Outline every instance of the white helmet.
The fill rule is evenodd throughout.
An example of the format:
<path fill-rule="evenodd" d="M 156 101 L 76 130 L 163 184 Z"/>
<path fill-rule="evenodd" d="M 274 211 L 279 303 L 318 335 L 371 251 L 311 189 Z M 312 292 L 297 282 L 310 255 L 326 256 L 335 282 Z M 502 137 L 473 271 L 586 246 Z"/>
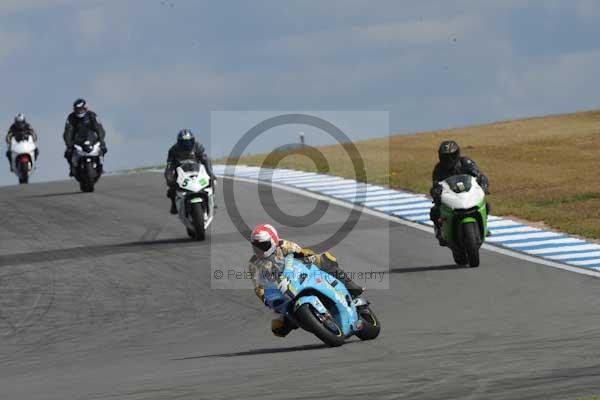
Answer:
<path fill-rule="evenodd" d="M 258 224 L 253 230 L 251 234 L 251 242 L 255 253 L 258 257 L 265 258 L 270 257 L 276 250 L 279 243 L 279 237 L 275 228 L 268 224 Z"/>

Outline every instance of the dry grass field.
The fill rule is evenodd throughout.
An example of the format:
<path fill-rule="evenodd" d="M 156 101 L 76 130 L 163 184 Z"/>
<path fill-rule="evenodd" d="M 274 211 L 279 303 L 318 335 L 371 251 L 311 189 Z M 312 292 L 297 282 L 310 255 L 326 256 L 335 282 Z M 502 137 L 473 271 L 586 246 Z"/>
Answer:
<path fill-rule="evenodd" d="M 481 169 L 490 179 L 491 201 L 494 215 L 514 216 L 533 222 L 539 222 L 556 229 L 591 238 L 600 239 L 600 110 L 569 114 L 539 117 L 408 135 L 399 135 L 355 143 L 366 165 L 366 176 L 361 176 L 360 180 L 423 193 L 427 193 L 431 184 L 431 172 L 436 160 L 438 142 L 447 139 L 455 139 L 461 145 L 462 153 L 477 161 Z M 355 178 L 353 168 L 341 145 L 319 147 L 330 165 L 330 174 Z M 313 171 L 317 168 L 306 156 L 290 154 L 279 163 L 279 167 Z M 263 165 L 265 154 L 241 158 L 239 162 L 248 165 Z"/>

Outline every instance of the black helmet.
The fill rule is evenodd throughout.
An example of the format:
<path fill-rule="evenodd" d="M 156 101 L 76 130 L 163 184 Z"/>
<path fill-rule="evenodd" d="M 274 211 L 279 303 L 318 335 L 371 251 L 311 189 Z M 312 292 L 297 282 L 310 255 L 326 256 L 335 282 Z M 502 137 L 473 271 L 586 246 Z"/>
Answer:
<path fill-rule="evenodd" d="M 188 129 L 183 129 L 178 133 L 177 138 L 177 143 L 179 147 L 185 150 L 190 151 L 192 150 L 195 144 L 195 138 L 192 132 Z"/>
<path fill-rule="evenodd" d="M 19 128 L 21 128 L 25 127 L 26 123 L 26 119 L 24 114 L 23 113 L 19 113 L 15 116 L 14 121 L 15 125 Z"/>
<path fill-rule="evenodd" d="M 438 150 L 438 154 L 440 163 L 445 167 L 453 167 L 456 163 L 460 156 L 460 150 L 459 146 L 456 142 L 452 140 L 448 140 L 441 143 Z"/>
<path fill-rule="evenodd" d="M 81 117 L 85 116 L 85 115 L 87 111 L 87 103 L 84 99 L 80 98 L 73 103 L 73 110 L 76 115 L 81 118 Z"/>

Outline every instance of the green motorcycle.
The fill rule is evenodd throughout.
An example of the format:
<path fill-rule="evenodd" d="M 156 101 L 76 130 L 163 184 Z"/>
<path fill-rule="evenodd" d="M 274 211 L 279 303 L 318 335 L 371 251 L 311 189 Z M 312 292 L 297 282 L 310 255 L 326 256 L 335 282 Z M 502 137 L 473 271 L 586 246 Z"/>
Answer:
<path fill-rule="evenodd" d="M 475 177 L 468 175 L 454 175 L 441 182 L 442 189 L 440 213 L 442 218 L 441 235 L 447 246 L 452 250 L 453 258 L 458 265 L 469 265 L 469 267 L 478 267 L 480 263 L 479 250 L 485 239 L 487 231 L 487 215 L 486 196 L 484 191 L 478 183 Z"/>

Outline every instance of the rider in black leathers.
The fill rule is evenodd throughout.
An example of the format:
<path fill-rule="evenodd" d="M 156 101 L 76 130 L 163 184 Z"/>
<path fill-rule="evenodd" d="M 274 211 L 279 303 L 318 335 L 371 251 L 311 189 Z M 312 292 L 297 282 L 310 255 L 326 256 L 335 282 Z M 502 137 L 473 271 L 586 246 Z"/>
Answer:
<path fill-rule="evenodd" d="M 7 144 L 10 146 L 11 140 L 14 136 L 25 135 L 31 135 L 35 144 L 38 141 L 38 137 L 31 125 L 27 122 L 24 114 L 20 113 L 15 116 L 13 124 L 9 128 L 9 130 L 5 138 Z M 6 153 L 11 171 L 13 171 L 12 167 L 11 152 L 8 150 Z M 36 146 L 35 154 L 36 161 L 39 155 L 39 151 Z"/>
<path fill-rule="evenodd" d="M 73 153 L 73 149 L 76 133 L 88 129 L 96 132 L 101 144 L 102 153 L 106 155 L 107 151 L 105 140 L 105 131 L 96 114 L 92 111 L 87 109 L 87 102 L 83 99 L 77 99 L 73 105 L 73 112 L 68 116 L 64 130 L 63 137 L 66 148 L 64 155 L 70 167 L 70 176 L 73 176 L 73 168 L 71 162 L 71 157 Z"/>
<path fill-rule="evenodd" d="M 440 211 L 442 187 L 439 183 L 451 176 L 463 174 L 471 175 L 476 178 L 478 183 L 482 188 L 486 194 L 489 194 L 489 183 L 487 177 L 481 173 L 475 161 L 467 157 L 461 157 L 459 145 L 453 140 L 441 142 L 438 151 L 439 160 L 434 169 L 432 175 L 432 186 L 430 193 L 434 201 L 434 205 L 430 212 L 430 218 L 434 224 L 436 236 L 440 243 L 440 245 L 444 245 L 441 235 L 441 230 Z"/>
<path fill-rule="evenodd" d="M 165 177 L 168 188 L 167 192 L 167 196 L 171 201 L 170 214 L 177 214 L 177 210 L 175 200 L 176 176 L 176 170 L 183 160 L 193 160 L 200 163 L 204 166 L 207 173 L 211 178 L 212 182 L 216 182 L 216 178 L 212 170 L 211 162 L 206 154 L 204 146 L 196 141 L 192 131 L 185 129 L 179 132 L 177 136 L 177 143 L 172 146 L 169 150 L 167 160 L 167 165 L 164 172 Z"/>

